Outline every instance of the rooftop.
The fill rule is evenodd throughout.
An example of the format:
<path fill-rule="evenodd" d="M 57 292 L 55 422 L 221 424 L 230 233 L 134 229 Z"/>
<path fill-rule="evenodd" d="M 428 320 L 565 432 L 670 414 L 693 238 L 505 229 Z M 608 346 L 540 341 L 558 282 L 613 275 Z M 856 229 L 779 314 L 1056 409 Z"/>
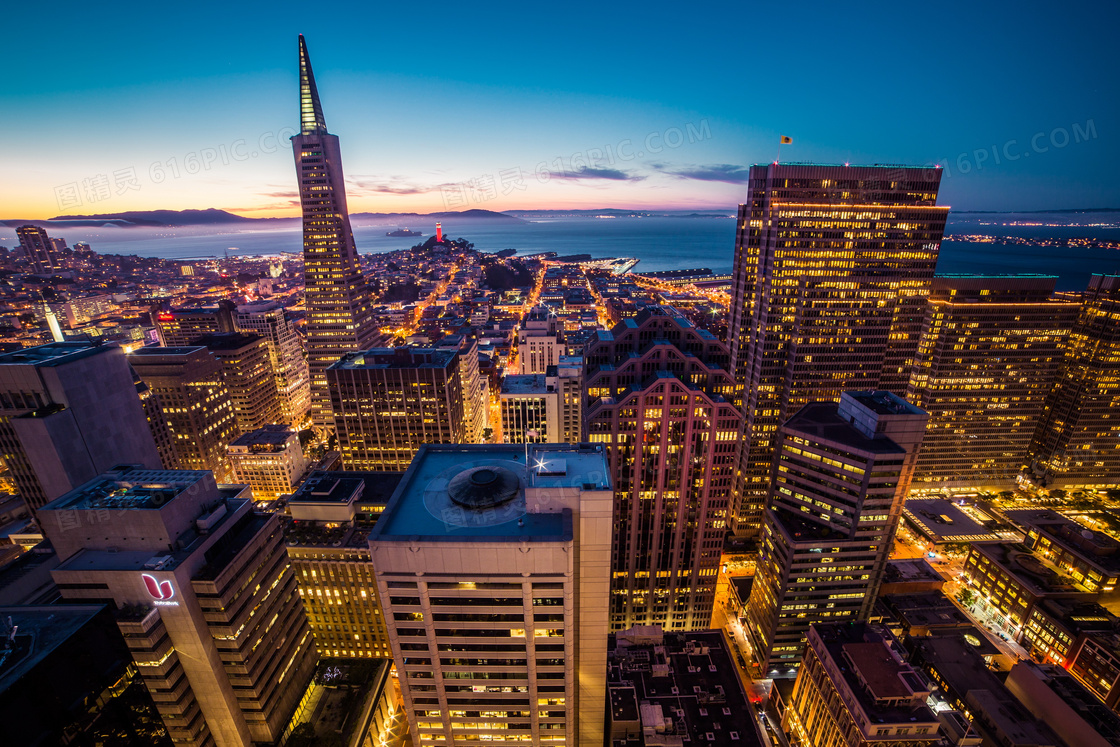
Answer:
<path fill-rule="evenodd" d="M 519 375 L 507 375 L 502 379 L 501 394 L 547 394 L 546 374 L 521 374 Z"/>
<path fill-rule="evenodd" d="M 4 692 L 71 636 L 95 617 L 104 607 L 100 605 L 86 605 L 69 604 L 65 605 L 0 607 L 0 620 L 6 621 L 10 619 L 15 632 L 10 652 L 6 654 L 0 644 L 0 692 Z M 0 638 L 8 639 L 10 633 L 5 623 L 0 624 Z"/>
<path fill-rule="evenodd" d="M 289 503 L 328 503 L 345 504 L 357 499 L 366 503 L 386 505 L 404 476 L 401 472 L 371 472 L 315 470 L 289 499 Z"/>
<path fill-rule="evenodd" d="M 1025 544 L 996 544 L 972 545 L 972 551 L 996 563 L 1037 597 L 1052 594 L 1075 594 L 1083 591 L 1072 579 L 1064 576 L 1049 568 L 1038 558 L 1034 556 Z"/>
<path fill-rule="evenodd" d="M 203 346 L 213 351 L 235 351 L 253 345 L 262 340 L 261 336 L 255 334 L 239 333 L 214 333 L 204 335 L 192 341 L 196 344 Z"/>
<path fill-rule="evenodd" d="M 87 342 L 55 342 L 47 344 L 31 347 L 0 355 L 0 365 L 16 365 L 57 366 L 116 348 L 112 345 L 103 346 Z"/>
<path fill-rule="evenodd" d="M 571 537 L 570 515 L 566 513 L 530 513 L 526 504 L 525 487 L 562 489 L 575 487 L 587 490 L 610 490 L 610 484 L 603 448 L 571 445 L 541 445 L 528 448 L 518 445 L 429 445 L 421 446 L 371 534 L 371 540 L 383 540 L 419 538 L 445 540 L 512 538 L 558 541 Z M 502 480 L 487 481 L 487 485 L 507 490 L 507 477 L 516 481 L 514 497 L 499 502 L 471 500 L 480 509 L 452 500 L 449 490 L 455 477 L 477 472 L 494 472 L 503 476 Z M 532 469 L 526 471 L 526 453 Z"/>
<path fill-rule="evenodd" d="M 420 368 L 445 368 L 459 355 L 457 350 L 410 346 L 394 348 L 374 348 L 361 352 L 352 353 L 344 356 L 338 361 L 330 366 L 331 369 L 397 369 Z"/>
<path fill-rule="evenodd" d="M 903 509 L 906 519 L 923 535 L 935 544 L 951 542 L 997 542 L 1005 540 L 972 518 L 951 501 L 941 498 L 907 498 Z"/>
<path fill-rule="evenodd" d="M 610 731 L 629 721 L 631 737 L 627 740 L 617 739 L 613 744 L 642 745 L 667 745 L 687 743 L 749 747 L 763 744 L 756 726 L 748 715 L 747 699 L 730 652 L 720 631 L 702 631 L 687 633 L 663 633 L 659 627 L 633 629 L 610 637 L 608 645 L 608 690 L 610 694 Z"/>
<path fill-rule="evenodd" d="M 51 502 L 44 507 L 52 510 L 75 509 L 151 510 L 160 508 L 204 479 L 210 478 L 211 473 L 207 471 L 130 469 L 126 468 L 98 477 Z"/>
<path fill-rule="evenodd" d="M 920 415 L 925 414 L 923 410 L 887 391 L 869 390 L 865 391 L 856 391 L 844 392 L 850 397 L 876 414 L 885 415 L 892 415 L 903 414 Z"/>
<path fill-rule="evenodd" d="M 905 450 L 888 437 L 880 436 L 869 438 L 838 414 L 838 404 L 834 402 L 816 402 L 805 405 L 782 426 L 783 430 L 795 431 L 810 438 L 828 441 L 847 448 L 870 454 L 905 454 Z"/>
<path fill-rule="evenodd" d="M 287 426 L 276 424 L 270 424 L 241 436 L 231 442 L 229 446 L 256 447 L 270 447 L 268 451 L 282 451 L 290 439 L 298 437 L 296 432 Z"/>
<path fill-rule="evenodd" d="M 810 645 L 819 653 L 823 650 L 836 666 L 847 688 L 857 700 L 861 708 L 874 723 L 934 722 L 937 718 L 925 702 L 925 697 L 930 692 L 924 679 L 915 672 L 896 649 L 894 639 L 884 630 L 862 623 L 831 623 L 814 625 L 810 630 Z"/>

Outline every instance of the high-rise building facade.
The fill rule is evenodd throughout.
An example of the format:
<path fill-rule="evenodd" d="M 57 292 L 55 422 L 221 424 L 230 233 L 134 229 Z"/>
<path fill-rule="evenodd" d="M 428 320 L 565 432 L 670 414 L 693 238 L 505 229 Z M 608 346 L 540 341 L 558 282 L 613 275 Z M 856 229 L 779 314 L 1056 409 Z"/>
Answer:
<path fill-rule="evenodd" d="M 522 446 L 423 446 L 368 539 L 413 742 L 418 745 L 451 745 L 498 741 L 538 745 L 601 745 L 604 739 L 612 500 L 609 472 L 603 447 L 548 445 L 529 447 L 528 466 Z"/>
<path fill-rule="evenodd" d="M 345 354 L 366 349 L 373 345 L 377 333 L 371 313 L 368 284 L 361 271 L 347 208 L 345 186 L 338 137 L 328 133 L 305 41 L 301 34 L 299 47 L 301 132 L 292 138 L 303 216 L 305 300 L 307 312 L 307 344 L 311 386 L 311 417 L 316 426 L 331 428 L 333 423 L 325 370 Z"/>
<path fill-rule="evenodd" d="M 1060 372 L 1043 408 L 1028 455 L 1028 475 L 1041 485 L 1113 484 L 1120 479 L 1120 421 L 1115 417 L 1120 405 L 1120 275 L 1092 275 L 1084 296 L 1080 314 L 1068 341 Z"/>
<path fill-rule="evenodd" d="M 488 377 L 481 373 L 479 367 L 479 356 L 477 339 L 463 334 L 451 334 L 444 337 L 431 347 L 442 350 L 457 351 L 459 359 L 460 380 L 463 390 L 464 443 L 481 443 L 485 441 L 484 432 L 489 426 L 489 394 Z"/>
<path fill-rule="evenodd" d="M 255 334 L 237 333 L 222 333 L 203 336 L 197 339 L 194 344 L 206 347 L 221 364 L 223 377 L 230 395 L 239 433 L 248 433 L 272 424 L 278 424 L 282 420 L 281 405 L 267 344 L 261 336 Z"/>
<path fill-rule="evenodd" d="M 232 468 L 234 483 L 250 485 L 255 501 L 269 501 L 292 493 L 311 463 L 304 456 L 298 433 L 287 426 L 272 424 L 242 435 L 231 442 L 227 451 Z"/>
<path fill-rule="evenodd" d="M 368 535 L 404 475 L 400 472 L 315 471 L 288 501 L 291 520 L 283 520 L 288 553 L 292 563 L 318 650 L 322 656 L 334 658 L 391 658 L 387 629 L 371 560 Z"/>
<path fill-rule="evenodd" d="M 282 735 L 315 671 L 317 653 L 285 548 L 278 516 L 256 513 L 246 486 L 217 486 L 210 472 L 150 470 L 123 467 L 104 474 L 41 509 L 43 528 L 61 559 L 52 574 L 64 599 L 105 602 L 117 609 L 118 625 L 175 744 L 237 747 L 276 742 Z"/>
<path fill-rule="evenodd" d="M 510 374 L 503 378 L 499 399 L 503 440 L 507 443 L 579 443 L 581 438 L 582 406 L 582 358 L 576 357 L 560 356 L 561 365 L 550 365 L 545 374 Z"/>
<path fill-rule="evenodd" d="M 0 355 L 0 449 L 22 497 L 31 509 L 36 509 L 119 463 L 140 463 L 153 468 L 162 467 L 159 451 L 148 424 L 124 352 L 116 345 L 97 345 L 89 342 L 49 343 Z"/>
<path fill-rule="evenodd" d="M 152 315 L 161 344 L 166 347 L 180 347 L 194 345 L 199 337 L 214 334 L 230 333 L 235 331 L 233 314 L 235 306 L 231 301 L 223 300 L 214 305 L 158 311 Z"/>
<path fill-rule="evenodd" d="M 461 380 L 460 355 L 457 351 L 415 347 L 377 348 L 347 355 L 326 370 L 340 454 L 346 469 L 370 471 L 405 471 L 422 444 L 463 443 L 468 442 Z"/>
<path fill-rule="evenodd" d="M 735 376 L 743 398 L 744 429 L 737 488 L 736 533 L 745 536 L 758 533 L 778 427 L 807 402 L 837 400 L 843 390 L 882 389 L 905 395 L 949 207 L 936 205 L 941 169 L 929 168 L 768 164 L 751 167 L 746 204 L 739 206 L 730 330 Z"/>
<path fill-rule="evenodd" d="M 866 621 L 878 594 L 929 415 L 888 391 L 843 392 L 840 401 L 807 404 L 780 428 L 757 571 L 747 608 L 747 631 L 753 647 L 758 675 L 790 677 L 800 662 L 809 626 L 814 623 Z"/>
<path fill-rule="evenodd" d="M 220 363 L 204 346 L 161 348 L 152 347 L 141 348 L 128 355 L 128 361 L 136 373 L 159 399 L 173 437 L 179 469 L 214 471 L 216 479 L 225 482 L 232 478 L 227 452 L 227 445 L 239 435 L 233 406 Z"/>
<path fill-rule="evenodd" d="M 588 345 L 584 356 L 586 398 L 583 416 L 584 440 L 605 446 L 609 459 L 611 480 L 615 490 L 615 536 L 612 551 L 611 630 L 622 630 L 638 625 L 658 625 L 668 631 L 710 628 L 719 562 L 728 523 L 740 413 L 733 400 L 736 387 L 729 368 L 730 357 L 726 346 L 667 307 L 652 307 L 623 322 Z"/>
<path fill-rule="evenodd" d="M 137 394 L 159 455 L 161 465 L 165 469 L 175 469 L 178 464 L 177 452 L 175 448 L 175 439 L 168 420 L 159 397 L 139 376 L 130 366 Z"/>
<path fill-rule="evenodd" d="M 558 365 L 560 356 L 564 353 L 564 346 L 560 338 L 560 323 L 558 317 L 545 306 L 538 306 L 531 310 L 524 318 L 518 331 L 518 361 L 521 374 L 544 374 L 550 365 Z"/>
<path fill-rule="evenodd" d="M 17 234 L 22 252 L 36 273 L 42 273 L 51 271 L 59 266 L 52 243 L 45 229 L 30 224 L 17 228 Z"/>
<path fill-rule="evenodd" d="M 913 489 L 935 489 L 947 486 L 1008 488 L 1015 485 L 1046 397 L 1061 366 L 1065 342 L 1080 310 L 1077 302 L 1052 298 L 1056 278 L 1047 276 L 938 276 L 934 280 L 906 399 L 929 412 L 930 418 L 917 463 Z"/>
<path fill-rule="evenodd" d="M 898 645 L 886 630 L 864 624 L 830 623 L 815 625 L 810 629 L 803 662 L 782 720 L 782 728 L 800 744 L 834 747 L 932 747 L 943 743 L 939 734 L 940 724 L 937 716 L 926 703 L 933 691 L 924 679 L 900 655 Z"/>
<path fill-rule="evenodd" d="M 305 351 L 302 339 L 286 315 L 283 307 L 274 301 L 259 301 L 237 306 L 234 322 L 238 331 L 260 335 L 266 341 L 276 382 L 284 422 L 295 427 L 300 427 L 310 408 L 310 381 Z"/>

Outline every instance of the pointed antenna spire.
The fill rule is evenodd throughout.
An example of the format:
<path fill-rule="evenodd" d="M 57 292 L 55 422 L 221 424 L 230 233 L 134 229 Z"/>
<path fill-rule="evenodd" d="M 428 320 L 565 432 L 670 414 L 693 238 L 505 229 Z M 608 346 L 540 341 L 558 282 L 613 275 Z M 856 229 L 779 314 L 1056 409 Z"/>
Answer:
<path fill-rule="evenodd" d="M 327 132 L 321 105 L 318 94 L 305 40 L 301 33 L 299 41 L 300 91 L 301 131 L 303 135 Z"/>

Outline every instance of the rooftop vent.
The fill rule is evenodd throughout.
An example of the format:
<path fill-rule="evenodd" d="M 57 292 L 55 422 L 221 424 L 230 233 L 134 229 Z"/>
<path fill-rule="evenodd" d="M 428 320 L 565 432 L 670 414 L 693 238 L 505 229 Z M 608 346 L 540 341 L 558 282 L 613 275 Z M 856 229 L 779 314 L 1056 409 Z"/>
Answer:
<path fill-rule="evenodd" d="M 495 466 L 485 466 L 470 469 L 460 473 L 450 480 L 448 487 L 448 494 L 452 502 L 463 507 L 478 510 L 500 506 L 514 499 L 518 494 L 519 481 L 516 475 L 506 468 Z"/>

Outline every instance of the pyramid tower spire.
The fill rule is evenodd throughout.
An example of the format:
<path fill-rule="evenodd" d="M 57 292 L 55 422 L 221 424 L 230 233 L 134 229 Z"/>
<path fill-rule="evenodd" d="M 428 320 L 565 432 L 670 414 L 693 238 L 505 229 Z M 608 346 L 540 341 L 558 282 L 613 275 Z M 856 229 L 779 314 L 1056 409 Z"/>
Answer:
<path fill-rule="evenodd" d="M 323 133 L 327 132 L 324 116 L 318 94 L 305 40 L 302 33 L 299 37 L 300 98 L 301 122 L 301 134 Z"/>

